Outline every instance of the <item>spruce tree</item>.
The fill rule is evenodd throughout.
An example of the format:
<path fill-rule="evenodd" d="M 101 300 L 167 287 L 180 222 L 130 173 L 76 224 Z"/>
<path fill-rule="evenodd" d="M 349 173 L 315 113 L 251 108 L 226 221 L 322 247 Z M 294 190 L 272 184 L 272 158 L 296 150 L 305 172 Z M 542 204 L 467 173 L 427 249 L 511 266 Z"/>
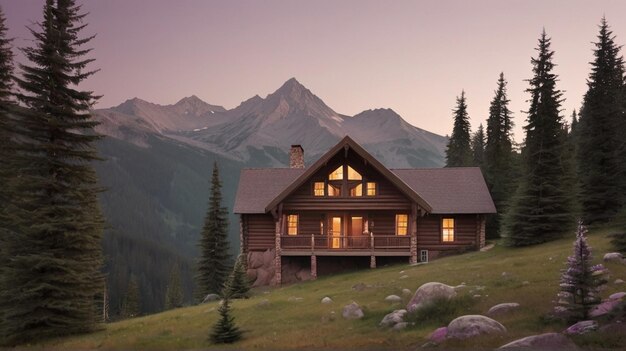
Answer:
<path fill-rule="evenodd" d="M 78 90 L 80 83 L 95 72 L 86 69 L 93 60 L 84 57 L 91 51 L 82 47 L 92 38 L 80 38 L 80 32 L 85 27 L 83 14 L 73 0 L 46 0 L 43 21 L 30 31 L 35 38 L 33 46 L 22 50 L 29 63 L 19 65 L 23 74 L 16 81 L 22 92 L 16 95 L 26 109 L 20 110 L 20 149 L 14 156 L 20 168 L 20 174 L 13 187 L 18 194 L 11 214 L 16 218 L 16 235 L 11 235 L 6 244 L 8 261 L 3 270 L 3 290 L 0 294 L 0 308 L 4 317 L 0 324 L 0 339 L 10 344 L 56 336 L 91 331 L 97 326 L 98 318 L 96 297 L 103 289 L 101 242 L 103 223 L 97 200 L 98 188 L 96 174 L 91 163 L 98 159 L 94 144 L 100 138 L 93 130 L 97 124 L 88 111 L 96 98 L 91 92 Z"/>
<path fill-rule="evenodd" d="M 247 275 L 247 266 L 245 260 L 245 256 L 242 254 L 240 254 L 237 259 L 234 267 L 229 279 L 226 284 L 225 289 L 225 293 L 228 297 L 233 299 L 244 298 L 249 298 L 250 294 L 250 283 L 249 279 Z"/>
<path fill-rule="evenodd" d="M 462 91 L 461 96 L 456 98 L 456 106 L 454 110 L 454 127 L 446 149 L 446 167 L 466 167 L 472 165 L 472 154 L 470 142 L 470 126 L 465 95 L 464 91 Z"/>
<path fill-rule="evenodd" d="M 224 297 L 218 310 L 220 318 L 213 328 L 209 336 L 209 340 L 214 344 L 227 343 L 233 343 L 241 339 L 242 333 L 234 322 L 234 318 L 231 314 L 228 295 Z"/>
<path fill-rule="evenodd" d="M 576 238 L 572 255 L 568 257 L 566 269 L 562 271 L 556 311 L 570 322 L 575 322 L 588 319 L 590 310 L 601 302 L 600 292 L 601 286 L 607 283 L 606 277 L 608 272 L 603 265 L 593 265 L 592 260 L 591 248 L 587 243 L 585 235 L 587 231 L 581 221 L 578 227 Z"/>
<path fill-rule="evenodd" d="M 620 171 L 624 160 L 620 160 L 616 152 L 624 142 L 618 132 L 623 118 L 622 93 L 624 89 L 624 62 L 619 53 L 620 47 L 613 42 L 615 38 L 604 17 L 602 18 L 598 40 L 595 44 L 594 59 L 591 63 L 592 70 L 587 81 L 588 89 L 584 97 L 583 106 L 581 110 L 577 136 L 578 145 L 577 149 L 578 171 L 581 186 L 580 199 L 585 223 L 604 223 L 609 221 L 616 215 L 624 200 L 620 190 L 621 179 L 625 174 Z"/>
<path fill-rule="evenodd" d="M 165 297 L 165 309 L 170 309 L 182 307 L 184 300 L 182 283 L 180 273 L 180 267 L 175 264 L 171 271 Z"/>
<path fill-rule="evenodd" d="M 217 162 L 214 163 L 211 182 L 211 186 L 208 209 L 205 218 L 200 240 L 200 256 L 198 264 L 198 273 L 196 277 L 197 283 L 197 298 L 201 301 L 209 293 L 221 294 L 231 269 L 230 265 L 231 259 L 229 252 L 229 247 L 227 233 L 228 224 L 227 213 L 227 209 L 222 204 L 221 184 Z"/>
<path fill-rule="evenodd" d="M 485 138 L 484 129 L 482 123 L 479 126 L 479 127 L 472 137 L 471 142 L 471 146 L 473 158 L 473 165 L 482 168 L 484 167 Z"/>
<path fill-rule="evenodd" d="M 138 282 L 136 276 L 131 275 L 128 284 L 126 294 L 123 301 L 120 313 L 120 316 L 124 318 L 130 318 L 139 316 L 141 312 L 140 303 L 140 291 Z"/>
<path fill-rule="evenodd" d="M 514 173 L 514 160 L 512 134 L 512 129 L 514 125 L 512 121 L 512 114 L 508 107 L 509 102 L 504 74 L 500 73 L 493 99 L 490 105 L 486 131 L 486 139 L 484 156 L 485 170 L 484 175 L 497 211 L 496 214 L 488 216 L 486 226 L 486 233 L 488 238 L 500 238 L 500 229 L 502 216 L 506 211 L 508 203 L 516 185 Z"/>
<path fill-rule="evenodd" d="M 529 80 L 530 88 L 526 89 L 531 95 L 527 119 L 525 145 L 523 149 L 523 167 L 521 181 L 507 213 L 505 225 L 508 245 L 521 246 L 536 244 L 559 238 L 570 229 L 573 220 L 570 189 L 565 189 L 565 180 L 567 170 L 562 159 L 564 144 L 564 128 L 560 114 L 561 98 L 562 93 L 556 88 L 557 76 L 552 72 L 554 65 L 552 61 L 554 53 L 550 48 L 550 41 L 544 30 L 539 40 L 538 57 L 532 59 L 534 77 Z"/>

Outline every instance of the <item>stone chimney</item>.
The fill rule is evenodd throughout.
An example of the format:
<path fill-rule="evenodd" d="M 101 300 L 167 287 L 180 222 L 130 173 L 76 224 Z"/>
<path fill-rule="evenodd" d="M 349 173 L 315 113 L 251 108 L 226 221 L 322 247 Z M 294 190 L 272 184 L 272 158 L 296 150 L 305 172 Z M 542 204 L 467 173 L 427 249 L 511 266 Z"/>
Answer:
<path fill-rule="evenodd" d="M 290 154 L 290 168 L 304 168 L 304 151 L 301 145 L 291 145 Z"/>

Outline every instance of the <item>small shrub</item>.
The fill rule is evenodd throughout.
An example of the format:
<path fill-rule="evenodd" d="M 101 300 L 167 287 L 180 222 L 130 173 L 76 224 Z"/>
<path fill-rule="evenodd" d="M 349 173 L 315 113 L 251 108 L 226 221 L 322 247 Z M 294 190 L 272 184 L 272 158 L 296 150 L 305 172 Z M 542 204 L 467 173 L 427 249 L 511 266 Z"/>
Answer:
<path fill-rule="evenodd" d="M 407 321 L 416 325 L 428 324 L 439 325 L 447 325 L 454 319 L 459 316 L 471 313 L 473 307 L 477 301 L 468 295 L 462 295 L 452 299 L 440 298 L 433 300 L 433 302 L 407 315 Z"/>
<path fill-rule="evenodd" d="M 228 296 L 222 302 L 218 310 L 220 318 L 213 328 L 208 339 L 214 344 L 233 343 L 241 339 L 242 333 L 236 325 L 235 325 L 233 316 L 231 314 Z"/>

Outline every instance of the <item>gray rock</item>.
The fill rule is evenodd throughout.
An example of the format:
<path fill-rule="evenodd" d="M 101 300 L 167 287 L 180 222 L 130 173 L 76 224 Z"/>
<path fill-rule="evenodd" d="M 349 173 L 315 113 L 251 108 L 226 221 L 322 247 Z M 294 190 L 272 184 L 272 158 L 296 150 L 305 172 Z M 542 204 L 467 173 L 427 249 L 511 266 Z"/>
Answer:
<path fill-rule="evenodd" d="M 565 334 L 572 335 L 579 335 L 587 333 L 593 331 L 597 330 L 599 326 L 597 321 L 593 320 L 587 320 L 585 321 L 581 321 L 567 328 L 564 332 Z"/>
<path fill-rule="evenodd" d="M 399 309 L 401 310 L 395 310 L 392 312 L 386 315 L 383 319 L 379 324 L 380 326 L 385 327 L 392 327 L 399 323 L 400 323 L 404 322 L 404 318 L 407 314 L 407 310 L 403 309 Z"/>
<path fill-rule="evenodd" d="M 503 334 L 507 332 L 506 328 L 498 322 L 485 316 L 479 315 L 467 315 L 456 318 L 449 323 L 446 338 L 457 339 L 465 339 L 475 337 L 481 335 Z"/>
<path fill-rule="evenodd" d="M 589 317 L 594 318 L 596 318 L 607 314 L 614 310 L 620 303 L 622 301 L 618 300 L 607 300 L 609 301 L 604 301 L 601 303 L 593 307 L 589 312 Z"/>
<path fill-rule="evenodd" d="M 299 302 L 303 301 L 303 298 L 301 297 L 290 296 L 288 299 L 289 302 Z"/>
<path fill-rule="evenodd" d="M 614 284 L 619 285 L 619 284 L 623 284 L 624 282 L 624 280 L 620 279 L 616 279 L 614 282 Z"/>
<path fill-rule="evenodd" d="M 220 296 L 216 294 L 209 294 L 203 299 L 202 303 L 206 303 L 219 300 L 220 298 Z"/>
<path fill-rule="evenodd" d="M 467 288 L 467 285 L 463 284 L 459 284 L 461 285 L 458 285 L 454 287 L 455 291 L 459 291 Z"/>
<path fill-rule="evenodd" d="M 606 253 L 603 258 L 604 261 L 607 262 L 623 262 L 623 256 L 621 253 L 617 252 L 613 252 L 611 253 Z"/>
<path fill-rule="evenodd" d="M 482 297 L 482 295 L 478 294 L 476 294 L 472 296 L 473 298 L 478 299 Z"/>
<path fill-rule="evenodd" d="M 403 275 L 398 278 L 400 279 L 406 279 L 410 277 L 407 275 Z"/>
<path fill-rule="evenodd" d="M 400 322 L 393 326 L 392 330 L 398 331 L 406 328 L 408 324 L 407 322 Z"/>
<path fill-rule="evenodd" d="M 530 282 L 528 281 L 523 281 L 522 284 L 524 286 L 530 285 Z"/>
<path fill-rule="evenodd" d="M 360 319 L 364 317 L 364 314 L 361 308 L 356 302 L 353 302 L 343 307 L 342 314 L 343 318 L 348 319 Z"/>
<path fill-rule="evenodd" d="M 619 300 L 623 299 L 626 295 L 626 292 L 619 292 L 612 294 L 609 296 L 609 300 Z"/>
<path fill-rule="evenodd" d="M 385 301 L 393 303 L 398 303 L 402 301 L 402 298 L 396 295 L 390 295 L 385 298 Z"/>
<path fill-rule="evenodd" d="M 424 284 L 417 289 L 414 295 L 409 302 L 406 309 L 410 312 L 416 311 L 418 309 L 430 303 L 439 298 L 444 299 L 450 299 L 456 296 L 456 292 L 454 288 L 448 285 L 442 283 L 434 282 L 431 282 Z"/>
<path fill-rule="evenodd" d="M 495 316 L 497 315 L 506 313 L 516 309 L 519 308 L 519 303 L 501 303 L 490 308 L 488 312 L 487 311 L 487 315 L 491 316 Z"/>
<path fill-rule="evenodd" d="M 331 298 L 327 296 L 328 297 L 324 297 L 321 301 L 322 304 L 329 304 L 333 302 L 333 300 Z"/>
<path fill-rule="evenodd" d="M 410 296 L 412 294 L 411 290 L 405 288 L 403 289 L 402 290 L 402 295 L 406 296 Z"/>
<path fill-rule="evenodd" d="M 578 346 L 563 334 L 557 333 L 545 333 L 547 334 L 534 335 L 519 339 L 506 344 L 500 347 L 499 350 L 522 350 L 526 349 L 531 350 L 543 350 L 547 351 L 558 350 L 579 350 Z"/>

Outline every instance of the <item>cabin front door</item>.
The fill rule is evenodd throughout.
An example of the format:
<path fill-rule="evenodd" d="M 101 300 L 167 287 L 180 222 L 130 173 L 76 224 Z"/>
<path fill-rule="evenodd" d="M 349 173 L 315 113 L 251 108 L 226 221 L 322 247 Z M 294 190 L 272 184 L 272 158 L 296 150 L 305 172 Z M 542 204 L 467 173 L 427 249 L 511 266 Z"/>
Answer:
<path fill-rule="evenodd" d="M 336 249 L 341 248 L 341 238 L 343 231 L 343 218 L 340 216 L 334 216 L 332 217 L 331 218 L 331 248 Z"/>

